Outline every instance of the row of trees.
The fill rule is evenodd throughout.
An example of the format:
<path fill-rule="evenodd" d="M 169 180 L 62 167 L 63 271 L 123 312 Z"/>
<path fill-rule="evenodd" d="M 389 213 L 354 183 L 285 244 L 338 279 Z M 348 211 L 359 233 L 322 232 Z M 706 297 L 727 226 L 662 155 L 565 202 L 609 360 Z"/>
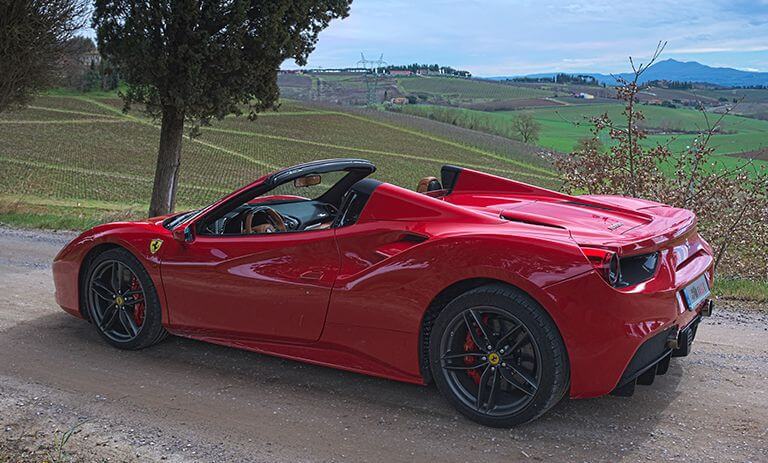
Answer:
<path fill-rule="evenodd" d="M 670 89 L 681 90 L 687 90 L 691 89 L 696 88 L 694 83 L 687 81 L 665 80 L 652 80 L 644 82 L 643 87 L 653 87 Z"/>
<path fill-rule="evenodd" d="M 528 77 L 518 77 L 507 79 L 513 82 L 528 83 L 546 83 L 569 84 L 580 85 L 599 86 L 603 85 L 594 76 L 588 75 L 578 75 L 563 73 L 559 73 L 552 76 Z"/>
<path fill-rule="evenodd" d="M 303 66 L 317 41 L 318 35 L 333 19 L 347 17 L 351 0 L 231 0 L 223 2 L 192 0 L 95 0 L 91 17 L 102 58 L 119 70 L 126 89 L 121 93 L 127 110 L 135 103 L 162 124 L 153 191 L 149 211 L 150 216 L 164 214 L 174 210 L 185 125 L 197 126 L 232 113 L 248 112 L 250 117 L 274 106 L 278 98 L 277 71 L 284 60 L 291 59 Z M 0 111 L 23 105 L 37 92 L 53 85 L 60 76 L 68 45 L 76 32 L 86 24 L 92 6 L 84 0 L 0 0 Z"/>
<path fill-rule="evenodd" d="M 449 66 L 444 66 L 436 64 L 426 64 L 412 63 L 414 64 L 402 65 L 390 65 L 383 68 L 386 70 L 406 70 L 415 73 L 425 70 L 431 73 L 438 73 L 442 74 L 468 78 L 471 77 L 470 71 L 455 69 Z"/>

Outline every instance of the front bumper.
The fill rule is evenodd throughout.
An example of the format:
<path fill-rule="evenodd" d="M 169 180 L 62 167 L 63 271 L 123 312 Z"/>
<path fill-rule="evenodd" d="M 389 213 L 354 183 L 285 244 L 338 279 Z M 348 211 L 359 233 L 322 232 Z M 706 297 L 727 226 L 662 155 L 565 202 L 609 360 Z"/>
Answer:
<path fill-rule="evenodd" d="M 52 269 L 55 291 L 55 301 L 62 309 L 70 314 L 79 318 L 83 318 L 80 308 L 79 299 L 79 262 L 75 260 L 65 259 L 58 259 L 53 262 Z"/>
<path fill-rule="evenodd" d="M 637 384 L 644 385 L 651 385 L 654 381 L 656 376 L 666 374 L 672 357 L 681 357 L 689 355 L 702 315 L 698 315 L 684 328 L 678 330 L 677 326 L 670 327 L 658 333 L 643 343 L 633 357 L 623 374 L 618 384 L 611 394 L 617 396 L 627 397 L 633 395 Z M 703 315 L 710 315 L 713 307 L 711 299 L 702 310 Z"/>

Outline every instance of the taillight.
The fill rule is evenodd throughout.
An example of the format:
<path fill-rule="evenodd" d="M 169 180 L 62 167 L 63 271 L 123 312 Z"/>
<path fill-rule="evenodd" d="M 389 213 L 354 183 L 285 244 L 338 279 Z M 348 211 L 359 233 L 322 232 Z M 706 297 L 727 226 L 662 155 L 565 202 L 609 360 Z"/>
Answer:
<path fill-rule="evenodd" d="M 614 252 L 609 250 L 597 248 L 582 248 L 582 251 L 596 270 L 603 278 L 607 282 L 614 287 L 618 286 L 621 278 L 619 256 Z"/>

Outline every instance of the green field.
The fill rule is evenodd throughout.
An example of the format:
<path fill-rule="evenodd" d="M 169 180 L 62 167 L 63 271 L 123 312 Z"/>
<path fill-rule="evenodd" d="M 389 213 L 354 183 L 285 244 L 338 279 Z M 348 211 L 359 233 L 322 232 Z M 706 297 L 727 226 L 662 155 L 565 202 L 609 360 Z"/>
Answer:
<path fill-rule="evenodd" d="M 541 123 L 542 128 L 538 145 L 560 152 L 571 152 L 578 140 L 590 135 L 589 117 L 606 113 L 616 121 L 621 121 L 623 107 L 619 104 L 587 104 L 525 110 Z M 690 109 L 674 109 L 657 106 L 641 105 L 640 108 L 646 117 L 645 126 L 653 131 L 664 130 L 665 134 L 650 134 L 645 142 L 648 146 L 669 142 L 672 150 L 681 150 L 692 143 L 698 134 L 682 132 L 698 132 L 706 126 L 704 117 L 700 112 Z M 402 112 L 435 119 L 473 129 L 510 137 L 515 137 L 510 122 L 521 113 L 517 111 L 483 112 L 464 109 L 422 105 L 402 107 Z M 721 125 L 723 132 L 714 137 L 711 144 L 716 150 L 716 154 L 722 155 L 749 151 L 768 146 L 768 122 L 739 116 L 727 116 Z M 729 157 L 721 156 L 725 163 L 737 162 Z M 712 114 L 709 121 L 713 121 L 719 116 Z"/>
<path fill-rule="evenodd" d="M 472 79 L 437 77 L 408 77 L 398 79 L 398 85 L 405 93 L 416 94 L 425 94 L 432 95 L 447 99 L 476 100 L 508 100 L 551 96 L 553 92 L 531 88 L 522 87 Z"/>
<path fill-rule="evenodd" d="M 208 203 L 264 174 L 282 167 L 317 159 L 340 157 L 362 157 L 377 163 L 376 178 L 412 188 L 422 176 L 439 174 L 440 167 L 447 163 L 475 168 L 545 186 L 557 186 L 558 180 L 545 163 L 527 153 L 511 154 L 508 149 L 491 150 L 487 145 L 464 143 L 452 137 L 397 121 L 371 118 L 358 114 L 303 105 L 289 101 L 283 103 L 279 112 L 268 112 L 251 121 L 244 117 L 230 117 L 203 128 L 201 137 L 184 140 L 178 200 L 180 208 L 190 208 Z M 68 96 L 46 96 L 37 99 L 28 109 L 2 115 L 0 122 L 0 206 L 6 213 L 24 209 L 18 205 L 37 206 L 42 212 L 59 211 L 88 215 L 87 210 L 116 211 L 144 211 L 149 201 L 159 140 L 159 127 L 137 112 L 126 115 L 121 112 L 122 102 L 114 97 L 98 99 Z"/>
<path fill-rule="evenodd" d="M 587 135 L 589 127 L 584 124 L 577 126 L 572 122 L 584 122 L 586 118 L 606 113 L 615 121 L 621 121 L 623 106 L 616 104 L 598 104 L 600 105 L 578 106 L 538 109 L 529 111 L 542 125 L 541 145 L 561 151 L 569 151 L 573 148 L 575 141 Z M 664 130 L 672 135 L 651 134 L 647 139 L 649 144 L 666 143 L 670 138 L 674 139 L 670 146 L 673 150 L 680 150 L 691 144 L 698 135 L 678 132 L 697 132 L 706 128 L 706 122 L 701 112 L 691 109 L 675 109 L 656 106 L 643 105 L 639 107 L 646 117 L 645 125 L 649 128 Z M 737 116 L 726 116 L 721 125 L 723 133 L 716 135 L 711 142 L 717 154 L 727 154 L 748 151 L 768 145 L 768 122 Z M 719 115 L 709 115 L 711 123 L 718 119 Z M 506 113 L 506 117 L 514 117 L 515 113 Z"/>

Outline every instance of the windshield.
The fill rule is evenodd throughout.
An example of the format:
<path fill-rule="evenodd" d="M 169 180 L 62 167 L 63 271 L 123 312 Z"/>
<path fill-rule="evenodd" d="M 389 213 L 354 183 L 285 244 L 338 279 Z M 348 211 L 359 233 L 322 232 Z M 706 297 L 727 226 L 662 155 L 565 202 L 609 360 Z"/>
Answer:
<path fill-rule="evenodd" d="M 303 186 L 297 186 L 293 181 L 289 181 L 277 186 L 261 196 L 296 196 L 311 199 L 317 199 L 322 196 L 349 173 L 346 171 L 335 171 L 320 174 L 320 183 L 315 185 Z"/>
<path fill-rule="evenodd" d="M 163 222 L 163 226 L 167 229 L 172 230 L 180 224 L 184 222 L 188 219 L 190 219 L 202 212 L 202 209 L 181 213 L 167 219 Z"/>

